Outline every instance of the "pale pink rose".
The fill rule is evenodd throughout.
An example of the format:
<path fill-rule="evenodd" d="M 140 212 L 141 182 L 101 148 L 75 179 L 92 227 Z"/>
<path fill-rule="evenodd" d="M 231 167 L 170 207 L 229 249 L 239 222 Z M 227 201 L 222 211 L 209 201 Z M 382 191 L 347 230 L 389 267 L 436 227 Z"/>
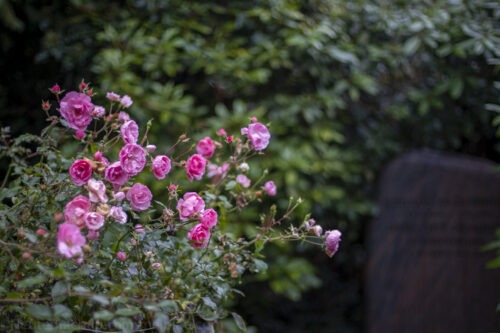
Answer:
<path fill-rule="evenodd" d="M 314 233 L 317 237 L 320 237 L 322 235 L 323 231 L 322 227 L 320 225 L 316 225 L 312 227 L 312 229 Z"/>
<path fill-rule="evenodd" d="M 83 254 L 82 247 L 86 242 L 85 237 L 81 233 L 80 228 L 75 225 L 68 222 L 66 222 L 59 225 L 57 237 L 57 246 L 58 250 L 61 254 L 67 258 L 71 258 L 75 256 Z"/>
<path fill-rule="evenodd" d="M 242 174 L 238 174 L 236 178 L 236 182 L 242 185 L 243 187 L 248 188 L 250 186 L 251 182 L 251 180 L 246 176 Z"/>
<path fill-rule="evenodd" d="M 125 95 L 121 98 L 120 103 L 121 103 L 123 107 L 128 108 L 133 104 L 133 102 L 130 96 L 126 95 Z"/>
<path fill-rule="evenodd" d="M 126 196 L 125 197 L 125 193 L 120 191 L 121 192 L 114 192 L 113 194 L 113 198 L 117 201 L 122 201 L 124 200 Z"/>
<path fill-rule="evenodd" d="M 128 120 L 121 125 L 120 130 L 121 136 L 125 143 L 133 144 L 137 143 L 137 142 L 139 135 L 139 128 L 137 124 L 134 120 Z"/>
<path fill-rule="evenodd" d="M 88 230 L 87 237 L 87 239 L 91 240 L 95 240 L 99 238 L 100 236 L 100 232 L 96 230 Z"/>
<path fill-rule="evenodd" d="M 101 228 L 104 224 L 105 219 L 104 216 L 96 212 L 90 212 L 85 215 L 85 223 L 86 227 L 90 230 L 97 230 Z"/>
<path fill-rule="evenodd" d="M 244 162 L 245 163 L 241 163 L 238 167 L 238 169 L 242 171 L 242 172 L 246 172 L 249 171 L 250 167 L 249 167 L 248 163 Z"/>
<path fill-rule="evenodd" d="M 107 92 L 106 94 L 106 98 L 111 101 L 120 101 L 120 96 L 117 94 L 113 92 Z"/>
<path fill-rule="evenodd" d="M 88 182 L 87 186 L 89 191 L 89 198 L 91 202 L 100 202 L 105 203 L 109 200 L 106 194 L 106 187 L 104 183 L 100 180 L 90 179 Z"/>
<path fill-rule="evenodd" d="M 89 179 L 91 178 L 92 174 L 92 165 L 87 160 L 83 159 L 77 159 L 71 166 L 69 170 L 69 173 L 71 178 L 76 185 L 80 186 L 86 184 Z"/>
<path fill-rule="evenodd" d="M 270 133 L 266 126 L 258 122 L 254 122 L 256 123 L 249 124 L 247 128 L 242 128 L 240 132 L 248 137 L 254 149 L 258 151 L 265 149 L 268 146 L 270 138 Z"/>
<path fill-rule="evenodd" d="M 201 224 L 205 226 L 208 229 L 214 228 L 217 224 L 218 220 L 218 216 L 217 212 L 213 209 L 210 208 L 201 212 L 200 216 L 200 220 Z"/>
<path fill-rule="evenodd" d="M 127 192 L 126 196 L 130 203 L 132 209 L 138 211 L 144 211 L 150 207 L 152 198 L 152 194 L 148 187 L 140 183 L 135 183 Z"/>
<path fill-rule="evenodd" d="M 93 117 L 98 118 L 100 118 L 104 116 L 105 115 L 105 111 L 104 107 L 100 106 L 95 106 L 91 113 Z"/>
<path fill-rule="evenodd" d="M 128 258 L 127 257 L 126 253 L 120 251 L 116 253 L 116 256 L 119 261 L 124 261 Z"/>
<path fill-rule="evenodd" d="M 91 111 L 93 110 L 94 106 L 91 101 L 91 98 L 84 94 L 73 91 L 66 94 L 63 98 L 60 103 L 60 111 L 61 115 L 66 121 L 69 127 L 75 130 L 85 130 L 92 120 Z"/>
<path fill-rule="evenodd" d="M 121 111 L 118 115 L 118 119 L 123 122 L 129 121 L 130 119 L 130 117 L 128 113 Z"/>
<path fill-rule="evenodd" d="M 123 208 L 119 206 L 112 206 L 110 209 L 109 216 L 111 216 L 114 220 L 120 224 L 123 224 L 127 222 L 127 215 L 125 211 L 123 211 Z"/>
<path fill-rule="evenodd" d="M 200 180 L 202 177 L 205 171 L 206 165 L 207 162 L 205 158 L 198 154 L 194 154 L 187 160 L 185 168 L 186 174 L 189 180 L 191 181 L 194 179 Z"/>
<path fill-rule="evenodd" d="M 119 151 L 119 157 L 122 168 L 126 172 L 131 176 L 135 175 L 142 171 L 146 163 L 146 153 L 144 149 L 140 145 L 134 144 L 127 144 Z"/>
<path fill-rule="evenodd" d="M 187 238 L 189 239 L 190 243 L 193 247 L 200 248 L 205 248 L 207 245 L 211 235 L 209 229 L 208 229 L 202 224 L 200 223 L 196 225 L 188 232 Z"/>
<path fill-rule="evenodd" d="M 313 218 L 311 218 L 305 222 L 306 231 L 308 231 L 313 227 L 316 222 Z"/>
<path fill-rule="evenodd" d="M 183 198 L 178 200 L 177 207 L 181 220 L 186 220 L 190 217 L 197 213 L 200 213 L 205 208 L 205 204 L 203 200 L 197 193 L 193 192 L 188 192 L 184 194 Z"/>
<path fill-rule="evenodd" d="M 156 270 L 160 268 L 161 268 L 161 263 L 157 262 L 154 262 L 151 266 L 152 269 Z"/>
<path fill-rule="evenodd" d="M 213 156 L 215 150 L 215 146 L 214 143 L 211 138 L 207 136 L 203 139 L 200 140 L 197 145 L 196 148 L 197 153 L 208 159 L 209 158 Z"/>
<path fill-rule="evenodd" d="M 124 170 L 120 162 L 118 161 L 109 165 L 105 170 L 104 176 L 105 180 L 118 187 L 128 182 L 130 178 L 129 174 Z"/>
<path fill-rule="evenodd" d="M 88 198 L 82 195 L 78 195 L 65 205 L 64 214 L 65 222 L 73 224 L 79 227 L 83 227 L 85 224 L 85 219 L 84 221 L 85 216 L 89 211 L 91 206 L 91 202 Z"/>
<path fill-rule="evenodd" d="M 135 224 L 134 230 L 136 233 L 140 233 L 144 234 L 145 233 L 145 229 L 144 228 L 141 224 L 137 224 L 136 226 Z"/>
<path fill-rule="evenodd" d="M 341 242 L 341 232 L 338 230 L 334 230 L 330 231 L 326 231 L 325 234 L 325 248 L 326 254 L 330 257 L 331 257 L 338 251 L 340 240 Z"/>
<path fill-rule="evenodd" d="M 221 178 L 224 178 L 227 174 L 228 168 L 229 170 L 230 165 L 229 163 L 225 163 L 221 166 L 217 166 L 216 164 L 209 163 L 207 169 L 208 169 L 207 173 L 207 177 L 221 176 Z"/>
<path fill-rule="evenodd" d="M 263 187 L 267 194 L 271 196 L 275 196 L 277 192 L 277 189 L 275 184 L 273 181 L 269 181 L 265 183 L 264 187 Z"/>
<path fill-rule="evenodd" d="M 224 128 L 219 129 L 217 132 L 216 132 L 218 136 L 227 136 L 227 133 Z"/>
<path fill-rule="evenodd" d="M 163 155 L 159 155 L 154 158 L 154 159 L 152 163 L 152 169 L 154 176 L 158 179 L 164 179 L 166 175 L 170 172 L 171 168 L 171 162 L 169 158 L 167 156 Z"/>
<path fill-rule="evenodd" d="M 157 147 L 155 146 L 157 145 L 148 144 L 146 147 L 147 152 L 151 154 L 155 151 Z"/>

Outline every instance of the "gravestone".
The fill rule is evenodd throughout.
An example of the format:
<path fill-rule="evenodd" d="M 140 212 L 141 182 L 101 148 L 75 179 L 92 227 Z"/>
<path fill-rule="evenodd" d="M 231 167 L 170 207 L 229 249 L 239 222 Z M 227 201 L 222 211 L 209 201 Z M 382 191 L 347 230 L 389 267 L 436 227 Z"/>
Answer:
<path fill-rule="evenodd" d="M 485 160 L 428 151 L 419 151 L 404 155 L 389 165 L 380 182 L 378 205 L 379 213 L 368 230 L 369 261 L 366 274 L 367 312 L 367 333 L 413 332 L 423 333 L 500 332 L 500 316 L 495 310 L 500 299 L 500 270 L 485 269 L 485 264 L 495 257 L 495 253 L 481 251 L 481 247 L 495 239 L 495 229 L 500 227 L 500 172 L 494 169 L 496 165 Z"/>

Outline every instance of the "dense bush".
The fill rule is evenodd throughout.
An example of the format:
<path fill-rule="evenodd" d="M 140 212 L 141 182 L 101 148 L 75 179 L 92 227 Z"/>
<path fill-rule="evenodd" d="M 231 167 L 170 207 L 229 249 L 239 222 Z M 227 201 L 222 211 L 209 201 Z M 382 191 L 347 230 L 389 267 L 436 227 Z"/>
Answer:
<path fill-rule="evenodd" d="M 196 125 L 202 125 L 209 132 L 221 127 L 235 131 L 251 116 L 264 116 L 272 122 L 276 140 L 264 165 L 284 191 L 282 201 L 290 195 L 309 194 L 303 209 L 312 209 L 321 215 L 325 224 L 345 230 L 349 250 L 339 256 L 343 274 L 335 276 L 336 282 L 349 280 L 346 294 L 338 299 L 349 304 L 340 312 L 352 322 L 348 327 L 361 327 L 361 272 L 364 257 L 363 242 L 364 227 L 372 214 L 376 180 L 383 165 L 396 154 L 409 149 L 425 147 L 466 153 L 498 160 L 498 142 L 491 122 L 498 103 L 498 89 L 494 81 L 498 73 L 499 40 L 497 23 L 500 13 L 498 4 L 484 0 L 474 1 L 351 1 L 321 0 L 299 1 L 173 1 L 80 2 L 6 2 L 25 29 L 6 34 L 2 40 L 4 48 L 19 35 L 40 37 L 39 46 L 31 54 L 38 70 L 49 64 L 53 67 L 60 66 L 60 81 L 83 72 L 88 80 L 102 82 L 105 89 L 123 91 L 131 95 L 140 106 L 133 109 L 134 115 L 144 122 L 152 118 L 164 125 L 153 130 L 152 135 L 167 146 L 183 132 Z M 303 287 L 318 285 L 310 273 L 310 262 L 325 265 L 320 259 L 290 261 L 276 253 L 277 279 L 273 285 L 275 291 L 288 291 L 289 297 L 296 297 Z M 4 91 L 15 90 L 33 78 L 3 64 L 1 69 L 16 71 L 18 80 L 3 83 Z M 16 21 L 4 19 L 3 23 L 14 29 L 23 29 Z M 4 97 L 4 108 L 12 102 Z M 323 317 L 316 320 L 324 323 L 328 318 Z"/>

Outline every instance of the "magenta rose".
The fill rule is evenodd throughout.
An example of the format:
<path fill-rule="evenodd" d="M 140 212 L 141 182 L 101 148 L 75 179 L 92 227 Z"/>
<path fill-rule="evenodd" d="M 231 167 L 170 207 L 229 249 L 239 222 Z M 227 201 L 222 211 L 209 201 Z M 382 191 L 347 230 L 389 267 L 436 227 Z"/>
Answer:
<path fill-rule="evenodd" d="M 73 224 L 79 227 L 83 227 L 85 224 L 85 215 L 89 212 L 91 205 L 90 200 L 86 197 L 82 195 L 77 195 L 74 199 L 67 203 L 65 207 L 64 212 L 65 221 L 69 223 Z"/>
<path fill-rule="evenodd" d="M 270 138 L 270 133 L 266 126 L 258 122 L 256 122 L 249 125 L 248 128 L 243 128 L 241 131 L 242 134 L 247 135 L 254 149 L 258 151 L 263 150 L 268 146 Z"/>
<path fill-rule="evenodd" d="M 159 155 L 154 158 L 152 165 L 152 169 L 154 176 L 158 179 L 163 179 L 170 172 L 171 168 L 171 162 L 169 158 L 167 156 L 163 155 Z"/>
<path fill-rule="evenodd" d="M 82 247 L 86 242 L 85 237 L 81 233 L 80 228 L 75 225 L 68 222 L 66 222 L 59 225 L 57 237 L 57 246 L 58 250 L 61 254 L 67 258 L 71 258 L 75 256 L 83 254 Z"/>
<path fill-rule="evenodd" d="M 128 175 L 133 176 L 137 174 L 142 171 L 146 163 L 146 153 L 144 149 L 140 145 L 134 144 L 127 144 L 119 151 L 119 157 L 121 165 L 124 171 L 128 173 Z"/>
<path fill-rule="evenodd" d="M 96 212 L 90 212 L 85 215 L 85 223 L 86 227 L 90 230 L 95 230 L 93 231 L 100 229 L 104 224 L 105 219 L 104 216 Z"/>
<path fill-rule="evenodd" d="M 148 187 L 140 183 L 135 183 L 127 192 L 126 196 L 130 203 L 132 209 L 138 211 L 144 211 L 150 207 L 152 198 L 152 194 Z"/>
<path fill-rule="evenodd" d="M 196 148 L 197 153 L 208 159 L 209 158 L 213 156 L 215 150 L 215 146 L 214 143 L 210 137 L 204 137 L 206 138 L 200 140 L 197 145 Z"/>
<path fill-rule="evenodd" d="M 194 179 L 200 180 L 202 177 L 205 171 L 207 161 L 204 157 L 198 154 L 193 154 L 187 161 L 185 166 L 186 174 L 189 180 L 191 181 Z"/>
<path fill-rule="evenodd" d="M 205 209 L 205 204 L 203 200 L 197 193 L 193 192 L 188 192 L 184 194 L 183 198 L 178 200 L 177 207 L 181 220 L 186 220 L 193 215 L 200 212 Z"/>
<path fill-rule="evenodd" d="M 104 176 L 105 180 L 118 187 L 124 184 L 128 181 L 130 177 L 128 173 L 122 168 L 121 163 L 118 161 L 109 165 L 105 170 Z"/>
<path fill-rule="evenodd" d="M 200 223 L 196 225 L 188 232 L 187 238 L 189 239 L 190 243 L 193 247 L 200 248 L 205 248 L 207 245 L 211 235 L 209 229 L 208 229 L 202 224 Z"/>
<path fill-rule="evenodd" d="M 341 232 L 337 230 L 334 230 L 330 231 L 326 231 L 325 234 L 325 248 L 326 254 L 330 257 L 331 257 L 338 251 L 340 240 L 341 242 Z"/>
<path fill-rule="evenodd" d="M 208 209 L 201 212 L 200 216 L 200 220 L 201 224 L 205 226 L 208 229 L 214 228 L 217 224 L 218 220 L 218 216 L 217 212 L 213 209 Z"/>
<path fill-rule="evenodd" d="M 85 130 L 92 120 L 92 115 L 91 113 L 94 107 L 89 96 L 84 94 L 73 91 L 67 93 L 61 101 L 60 104 L 60 111 L 61 115 L 66 121 L 69 127 L 75 130 Z"/>
<path fill-rule="evenodd" d="M 137 143 L 137 142 L 139 135 L 139 129 L 137 123 L 133 120 L 128 120 L 121 125 L 120 130 L 121 136 L 125 143 L 133 144 Z"/>
<path fill-rule="evenodd" d="M 264 187 L 263 187 L 267 194 L 271 196 L 275 196 L 277 192 L 277 189 L 275 184 L 273 181 L 269 181 L 265 183 Z"/>
<path fill-rule="evenodd" d="M 69 170 L 69 173 L 71 178 L 76 185 L 80 186 L 86 184 L 89 179 L 91 178 L 92 174 L 92 165 L 87 160 L 83 159 L 79 159 L 74 162 L 71 166 Z"/>

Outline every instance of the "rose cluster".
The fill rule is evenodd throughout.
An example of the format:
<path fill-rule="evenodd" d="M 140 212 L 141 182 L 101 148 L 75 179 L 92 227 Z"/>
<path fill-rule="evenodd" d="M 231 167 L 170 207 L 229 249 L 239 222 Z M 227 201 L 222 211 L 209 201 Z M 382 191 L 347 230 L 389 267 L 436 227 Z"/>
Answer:
<path fill-rule="evenodd" d="M 94 118 L 118 138 L 114 142 L 121 143 L 118 154 L 115 159 L 108 159 L 109 151 L 98 151 L 89 156 L 76 159 L 69 169 L 69 176 L 74 185 L 81 188 L 80 193 L 67 203 L 64 209 L 64 220 L 59 226 L 57 237 L 57 246 L 60 253 L 67 258 L 76 258 L 81 261 L 88 242 L 99 239 L 101 230 L 108 223 L 126 224 L 129 220 L 129 211 L 142 212 L 150 209 L 153 198 L 151 190 L 145 185 L 135 181 L 135 177 L 145 171 L 149 171 L 157 180 L 164 180 L 174 167 L 182 167 L 187 181 L 201 180 L 205 177 L 215 183 L 223 181 L 231 170 L 235 172 L 234 181 L 240 191 L 244 191 L 264 193 L 274 197 L 278 191 L 273 180 L 268 181 L 257 192 L 253 191 L 252 182 L 248 176 L 249 166 L 244 160 L 239 160 L 233 156 L 226 161 L 221 161 L 214 152 L 224 145 L 238 144 L 246 149 L 260 152 L 268 147 L 271 135 L 268 128 L 253 116 L 249 125 L 241 129 L 242 138 L 236 138 L 222 129 L 217 130 L 217 141 L 207 135 L 198 141 L 192 154 L 182 161 L 177 161 L 166 153 L 155 154 L 156 146 L 147 143 L 146 135 L 141 141 L 139 126 L 124 110 L 134 103 L 129 96 L 122 96 L 109 91 L 106 96 L 110 103 L 109 110 L 92 102 L 93 92 L 83 80 L 78 91 L 67 92 L 59 102 L 59 112 L 67 126 L 76 131 L 76 137 L 81 140 L 93 140 L 96 132 L 88 131 L 88 127 Z M 186 192 L 179 198 L 177 194 L 177 185 L 173 184 L 171 178 L 169 189 L 170 197 L 176 200 L 176 213 L 169 214 L 169 219 L 175 219 L 181 227 L 191 225 L 186 236 L 191 246 L 198 248 L 206 248 L 218 223 L 218 214 L 215 209 L 209 207 L 198 192 Z M 337 251 L 340 240 L 340 232 L 335 230 L 324 233 L 326 253 L 331 256 Z M 322 237 L 322 229 L 311 219 L 305 224 L 306 232 L 310 231 L 318 237 Z M 130 229 L 137 233 L 145 233 L 146 229 L 141 225 L 137 224 Z M 120 250 L 116 255 L 119 261 L 125 261 L 128 255 Z M 62 92 L 59 87 L 54 86 L 50 90 L 59 97 Z M 187 141 L 185 137 L 181 137 L 177 143 Z"/>

